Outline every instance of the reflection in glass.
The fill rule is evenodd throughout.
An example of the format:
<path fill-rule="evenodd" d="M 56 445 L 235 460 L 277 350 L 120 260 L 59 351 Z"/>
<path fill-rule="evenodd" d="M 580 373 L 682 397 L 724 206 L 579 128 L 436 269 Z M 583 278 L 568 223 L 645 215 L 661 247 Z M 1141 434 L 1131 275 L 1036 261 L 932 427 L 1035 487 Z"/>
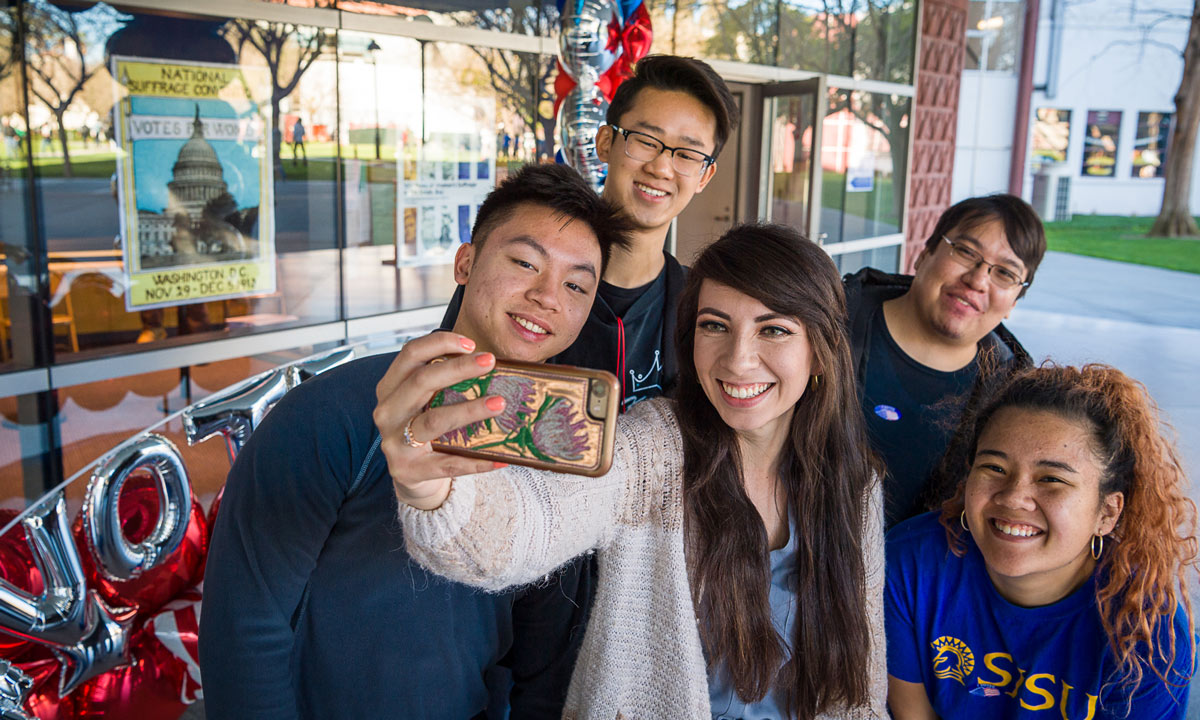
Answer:
<path fill-rule="evenodd" d="M 902 83 L 911 83 L 915 44 L 916 3 L 911 0 L 856 0 L 834 3 L 805 0 L 748 0 L 741 2 L 725 0 L 647 0 L 655 31 L 652 51 L 695 56 L 814 71 Z"/>
<path fill-rule="evenodd" d="M 478 205 L 499 180 L 524 163 L 547 160 L 553 154 L 553 57 L 473 46 L 344 32 L 339 37 L 340 75 L 347 239 L 344 263 L 347 312 L 350 318 L 447 302 L 455 287 L 451 263 L 460 244 L 468 241 Z M 374 160 L 374 136 L 383 137 L 380 159 Z M 385 85 L 376 91 L 373 75 L 377 72 Z"/>
<path fill-rule="evenodd" d="M 1008 73 L 1015 72 L 1021 50 L 1024 5 L 1020 0 L 972 0 L 968 3 L 967 38 L 964 68 L 968 70 L 983 69 Z"/>
<path fill-rule="evenodd" d="M 336 146 L 328 132 L 336 125 L 335 64 L 329 31 L 286 23 L 123 14 L 100 2 L 87 8 L 61 7 L 39 0 L 25 5 L 38 29 L 29 35 L 30 137 L 40 177 L 50 269 L 51 297 L 60 359 L 76 360 L 337 319 L 339 306 L 337 274 L 327 271 L 337 263 L 333 157 Z M 235 287 L 223 289 L 209 277 L 159 276 L 154 301 L 140 302 L 130 285 L 137 264 L 126 267 L 123 236 L 135 228 L 141 266 L 176 265 L 187 257 L 202 261 Z M 215 73 L 209 89 L 235 112 L 248 101 L 264 109 L 249 125 L 201 101 L 204 71 Z M 249 237 L 267 263 L 256 272 L 276 275 L 276 286 L 254 284 L 237 267 L 237 253 L 247 251 Z M 163 75 L 113 78 L 110 72 L 118 58 L 128 58 Z M 172 147 L 146 155 L 121 151 L 118 140 L 133 148 L 135 138 Z M 244 162 L 235 162 L 225 148 L 232 127 L 245 149 Z M 266 204 L 238 188 L 266 188 Z M 146 119 L 136 132 L 128 122 L 116 128 L 117 111 L 121 120 Z M 294 99 L 302 93 L 309 101 L 303 106 Z M 147 89 L 154 80 L 163 83 L 153 92 Z"/>
<path fill-rule="evenodd" d="M 876 93 L 830 90 L 829 109 L 822 128 L 822 213 L 820 227 L 826 243 L 835 243 L 900 232 L 905 198 L 906 163 L 908 151 L 911 98 Z"/>
<path fill-rule="evenodd" d="M 841 274 L 854 273 L 864 267 L 871 267 L 889 273 L 895 273 L 900 272 L 899 265 L 901 246 L 895 245 L 857 252 L 835 255 L 833 258 Z"/>
<path fill-rule="evenodd" d="M 813 106 L 816 101 L 814 93 L 771 98 L 768 107 L 771 118 L 770 193 L 769 221 L 796 227 L 806 234 L 809 228 L 809 200 L 811 196 L 811 171 L 813 136 Z"/>

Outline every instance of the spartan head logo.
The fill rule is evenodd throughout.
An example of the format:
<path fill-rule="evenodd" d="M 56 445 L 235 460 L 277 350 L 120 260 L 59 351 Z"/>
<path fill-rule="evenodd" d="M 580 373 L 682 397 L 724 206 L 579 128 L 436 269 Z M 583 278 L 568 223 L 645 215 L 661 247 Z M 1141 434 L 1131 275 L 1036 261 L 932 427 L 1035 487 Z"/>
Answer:
<path fill-rule="evenodd" d="M 936 677 L 944 679 L 951 678 L 956 680 L 965 686 L 965 679 L 972 671 L 974 667 L 974 659 L 973 654 L 969 647 L 959 639 L 948 636 L 941 636 L 930 644 L 936 652 L 933 662 L 934 673 Z"/>

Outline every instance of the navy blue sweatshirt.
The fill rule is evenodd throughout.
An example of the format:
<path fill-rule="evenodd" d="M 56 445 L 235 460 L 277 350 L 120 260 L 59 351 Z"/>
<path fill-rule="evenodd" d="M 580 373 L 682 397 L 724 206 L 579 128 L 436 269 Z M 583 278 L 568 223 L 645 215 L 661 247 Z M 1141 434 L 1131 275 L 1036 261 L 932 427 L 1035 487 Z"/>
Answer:
<path fill-rule="evenodd" d="M 372 418 L 377 383 L 395 355 L 365 358 L 322 374 L 288 393 L 251 437 L 230 472 L 215 526 L 207 565 L 200 631 L 200 659 L 208 718 L 463 718 L 502 717 L 511 669 L 513 718 L 559 718 L 584 623 L 592 576 L 573 567 L 541 586 L 507 594 L 488 594 L 425 572 L 405 551 L 391 482 Z"/>

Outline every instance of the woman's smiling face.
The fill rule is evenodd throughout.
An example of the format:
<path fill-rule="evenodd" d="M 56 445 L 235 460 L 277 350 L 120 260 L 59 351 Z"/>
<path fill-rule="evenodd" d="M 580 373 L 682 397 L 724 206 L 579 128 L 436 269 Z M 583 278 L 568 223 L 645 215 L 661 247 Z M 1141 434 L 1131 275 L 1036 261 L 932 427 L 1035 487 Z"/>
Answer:
<path fill-rule="evenodd" d="M 979 437 L 974 462 L 967 480 L 964 498 L 965 517 L 971 533 L 986 562 L 989 575 L 1000 594 L 1018 605 L 1045 605 L 1063 598 L 1089 578 L 1095 564 L 1089 552 L 1093 536 L 1111 533 L 1123 507 L 1123 496 L 1120 492 L 1101 497 L 1100 486 L 1105 466 L 1098 454 L 1091 425 L 1086 421 L 1066 418 L 1052 411 L 1007 407 L 995 412 Z"/>
<path fill-rule="evenodd" d="M 704 280 L 699 291 L 693 358 L 700 383 L 709 400 L 726 423 L 742 436 L 769 438 L 784 437 L 796 404 L 804 392 L 813 371 L 812 353 L 804 325 L 795 317 L 778 314 L 757 300 L 730 287 L 711 280 Z"/>

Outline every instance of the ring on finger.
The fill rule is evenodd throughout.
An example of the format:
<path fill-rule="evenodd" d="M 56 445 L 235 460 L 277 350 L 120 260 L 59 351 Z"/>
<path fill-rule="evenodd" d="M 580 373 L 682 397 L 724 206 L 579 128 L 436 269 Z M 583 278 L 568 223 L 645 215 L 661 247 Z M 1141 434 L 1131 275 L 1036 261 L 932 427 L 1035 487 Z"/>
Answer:
<path fill-rule="evenodd" d="M 412 424 L 415 416 L 408 420 L 403 431 L 403 438 L 406 444 L 414 448 L 421 448 L 428 444 L 427 442 L 415 440 L 412 431 Z"/>

